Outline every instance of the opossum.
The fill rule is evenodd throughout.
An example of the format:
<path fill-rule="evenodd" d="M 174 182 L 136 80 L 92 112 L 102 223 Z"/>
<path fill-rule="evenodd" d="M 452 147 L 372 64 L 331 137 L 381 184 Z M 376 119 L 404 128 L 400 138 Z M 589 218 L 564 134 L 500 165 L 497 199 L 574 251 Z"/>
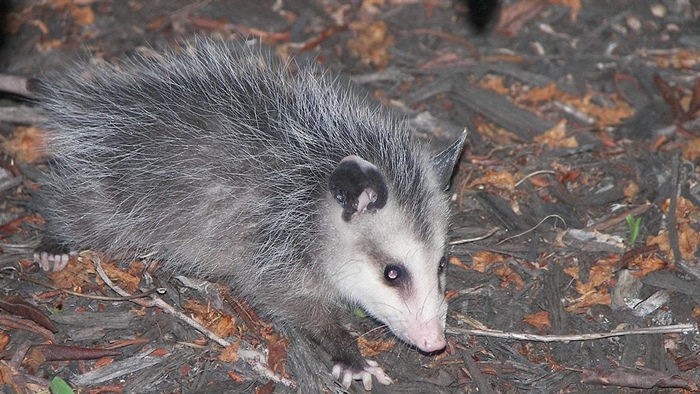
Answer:
<path fill-rule="evenodd" d="M 433 158 L 422 144 L 411 138 L 408 124 L 314 65 L 275 61 L 259 47 L 238 46 L 202 38 L 154 56 L 133 56 L 117 66 L 101 65 L 79 66 L 63 75 L 37 82 L 35 97 L 45 113 L 49 148 L 54 158 L 41 175 L 34 203 L 46 222 L 47 244 L 60 247 L 62 252 L 38 254 L 35 259 L 60 261 L 64 251 L 89 247 L 109 253 L 149 253 L 161 259 L 174 272 L 225 281 L 277 325 L 289 327 L 314 341 L 329 353 L 334 363 L 332 374 L 348 388 L 353 379 L 361 380 L 370 390 L 373 376 L 384 385 L 392 381 L 376 362 L 363 359 L 351 335 L 341 325 L 342 305 L 358 305 L 389 328 L 397 337 L 427 353 L 445 348 L 444 328 L 447 308 L 443 293 L 449 202 L 445 192 L 467 134 Z"/>

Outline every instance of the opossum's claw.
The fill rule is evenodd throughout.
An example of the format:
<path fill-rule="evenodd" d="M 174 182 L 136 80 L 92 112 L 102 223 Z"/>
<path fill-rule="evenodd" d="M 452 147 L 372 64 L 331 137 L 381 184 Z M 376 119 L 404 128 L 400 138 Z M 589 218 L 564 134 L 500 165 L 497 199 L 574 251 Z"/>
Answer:
<path fill-rule="evenodd" d="M 362 370 L 357 370 L 348 367 L 344 364 L 338 363 L 333 366 L 332 373 L 335 378 L 341 381 L 343 386 L 348 389 L 353 380 L 362 380 L 364 389 L 368 391 L 372 390 L 372 377 L 375 377 L 379 383 L 386 385 L 391 384 L 393 381 L 382 369 L 377 362 L 370 360 L 365 360 L 367 364 Z"/>
<path fill-rule="evenodd" d="M 36 252 L 33 256 L 33 261 L 38 264 L 45 271 L 60 271 L 64 269 L 68 263 L 69 259 L 69 254 L 53 254 L 46 252 Z"/>

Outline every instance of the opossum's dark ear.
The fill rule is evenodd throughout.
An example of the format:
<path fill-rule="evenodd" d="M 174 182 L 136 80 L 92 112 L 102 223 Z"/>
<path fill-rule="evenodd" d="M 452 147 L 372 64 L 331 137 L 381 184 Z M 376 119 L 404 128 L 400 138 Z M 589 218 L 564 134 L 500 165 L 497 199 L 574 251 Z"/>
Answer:
<path fill-rule="evenodd" d="M 469 131 L 465 129 L 459 138 L 447 148 L 435 156 L 432 160 L 433 167 L 440 183 L 444 190 L 449 189 L 452 176 L 453 176 L 454 169 L 461 155 Z"/>
<path fill-rule="evenodd" d="M 373 211 L 381 208 L 386 204 L 388 196 L 388 189 L 383 175 L 375 165 L 357 156 L 351 155 L 342 159 L 329 178 L 329 189 L 334 198 L 343 208 L 342 218 L 348 222 L 352 217 L 358 216 L 367 210 Z"/>

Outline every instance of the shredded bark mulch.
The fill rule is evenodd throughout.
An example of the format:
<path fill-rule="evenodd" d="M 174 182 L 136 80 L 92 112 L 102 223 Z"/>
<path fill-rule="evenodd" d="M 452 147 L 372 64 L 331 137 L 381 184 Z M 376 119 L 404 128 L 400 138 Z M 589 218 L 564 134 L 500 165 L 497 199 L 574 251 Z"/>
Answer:
<path fill-rule="evenodd" d="M 292 1 L 18 1 L 0 1 L 0 74 L 38 77 L 59 72 L 79 60 L 118 62 L 125 54 L 155 50 L 194 35 L 256 40 L 273 47 L 279 56 L 311 59 L 351 79 L 379 101 L 409 119 L 418 136 L 440 150 L 467 128 L 470 136 L 452 188 L 454 208 L 448 276 L 448 347 L 443 353 L 426 357 L 398 342 L 367 318 L 352 315 L 352 328 L 366 357 L 376 359 L 396 382 L 389 386 L 373 385 L 377 393 L 534 392 L 698 392 L 700 348 L 697 326 L 700 304 L 700 4 L 686 0 L 634 1 L 553 0 L 467 1 L 436 0 Z M 41 238 L 42 219 L 31 210 L 32 171 L 45 160 L 41 153 L 43 131 L 33 127 L 37 115 L 19 87 L 0 76 L 6 94 L 0 95 L 0 138 L 4 160 L 0 173 L 0 268 L 3 292 L 0 296 L 0 392 L 91 392 L 188 393 L 287 392 L 295 377 L 285 374 L 286 338 L 281 337 L 244 302 L 211 283 L 164 275 L 148 261 L 124 261 L 89 252 L 74 257 L 63 270 L 43 270 L 30 261 Z M 226 342 L 218 342 L 185 322 L 189 317 Z M 487 18 L 492 5 L 500 5 L 492 20 Z M 340 386 L 329 384 L 328 392 L 342 392 Z M 359 382 L 349 392 L 364 392 Z"/>

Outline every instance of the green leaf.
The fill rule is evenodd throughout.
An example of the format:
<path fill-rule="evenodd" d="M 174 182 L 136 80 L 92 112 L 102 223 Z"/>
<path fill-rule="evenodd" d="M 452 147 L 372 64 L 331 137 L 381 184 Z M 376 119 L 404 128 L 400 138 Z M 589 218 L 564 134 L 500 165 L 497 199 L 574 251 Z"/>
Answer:
<path fill-rule="evenodd" d="M 625 218 L 630 232 L 628 240 L 628 244 L 631 248 L 637 240 L 640 230 L 641 226 L 641 217 L 636 218 L 631 215 L 627 215 Z"/>
<path fill-rule="evenodd" d="M 74 394 L 73 390 L 64 380 L 57 376 L 52 379 L 50 386 L 50 390 L 51 394 Z"/>

